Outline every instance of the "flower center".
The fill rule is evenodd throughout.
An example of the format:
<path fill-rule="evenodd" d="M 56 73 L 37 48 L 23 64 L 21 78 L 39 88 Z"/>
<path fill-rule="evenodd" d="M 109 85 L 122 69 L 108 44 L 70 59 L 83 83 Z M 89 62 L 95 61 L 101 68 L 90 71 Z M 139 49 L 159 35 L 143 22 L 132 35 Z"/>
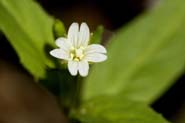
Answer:
<path fill-rule="evenodd" d="M 76 48 L 72 47 L 70 53 L 70 58 L 75 61 L 81 61 L 83 59 L 84 55 L 84 47 Z"/>

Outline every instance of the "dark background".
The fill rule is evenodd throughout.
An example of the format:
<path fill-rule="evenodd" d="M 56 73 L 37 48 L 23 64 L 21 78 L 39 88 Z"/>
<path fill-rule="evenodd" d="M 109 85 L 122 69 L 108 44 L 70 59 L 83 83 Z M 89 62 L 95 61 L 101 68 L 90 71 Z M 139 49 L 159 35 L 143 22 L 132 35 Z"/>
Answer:
<path fill-rule="evenodd" d="M 55 15 L 55 17 L 62 19 L 64 23 L 68 26 L 74 21 L 80 22 L 85 21 L 93 28 L 100 24 L 102 24 L 107 28 L 113 30 L 111 29 L 116 29 L 128 22 L 144 10 L 151 2 L 150 2 L 146 0 L 125 0 L 123 1 L 117 0 L 70 0 L 38 0 L 42 5 L 50 14 Z"/>

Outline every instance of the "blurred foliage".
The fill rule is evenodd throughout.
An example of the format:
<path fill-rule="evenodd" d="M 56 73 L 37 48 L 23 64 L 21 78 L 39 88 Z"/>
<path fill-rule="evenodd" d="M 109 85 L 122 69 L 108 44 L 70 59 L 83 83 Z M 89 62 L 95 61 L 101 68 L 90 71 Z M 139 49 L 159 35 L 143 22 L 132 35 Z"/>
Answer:
<path fill-rule="evenodd" d="M 128 123 L 141 122 L 132 120 L 133 118 L 126 120 L 127 118 L 123 119 L 119 119 L 125 116 L 124 111 L 129 111 L 129 108 L 123 109 L 119 108 L 117 115 L 114 115 L 116 107 L 122 102 L 123 107 L 127 105 L 127 100 L 114 100 L 114 98 L 107 99 L 107 101 L 101 101 L 97 104 L 93 106 L 89 109 L 86 105 L 88 105 L 88 99 L 89 102 L 98 101 L 96 97 L 103 96 L 101 97 L 108 96 L 112 97 L 117 96 L 121 99 L 129 98 L 128 103 L 132 104 L 132 101 L 140 101 L 146 104 L 150 104 L 158 98 L 171 86 L 176 78 L 184 72 L 185 60 L 185 38 L 184 33 L 185 23 L 185 1 L 181 0 L 174 1 L 172 0 L 166 0 L 159 6 L 155 8 L 155 9 L 140 16 L 132 22 L 118 31 L 110 41 L 108 45 L 108 60 L 105 62 L 94 66 L 89 76 L 84 83 L 83 100 L 82 104 L 85 105 L 85 110 L 89 110 L 83 115 L 78 115 L 81 113 L 77 113 L 76 116 L 86 123 L 89 122 L 102 122 L 101 117 L 104 120 L 108 122 L 123 122 Z M 141 123 L 148 122 L 160 122 L 159 119 L 149 116 L 142 119 Z M 135 103 L 135 108 L 133 104 L 132 110 L 139 109 Z M 129 115 L 133 116 L 138 111 L 134 111 Z M 110 105 L 108 104 L 110 103 L 112 107 L 107 108 L 106 105 Z M 154 120 L 151 121 L 147 121 L 148 117 Z M 120 120 L 115 119 L 111 119 L 111 117 L 116 117 Z M 113 114 L 106 116 L 109 112 L 113 113 Z M 84 106 L 80 110 L 84 111 Z M 102 111 L 99 115 L 97 111 Z M 96 116 L 101 118 L 97 120 Z M 146 110 L 142 107 L 142 111 Z M 147 113 L 141 113 L 142 114 L 149 114 Z M 94 115 L 93 112 L 97 112 Z"/>
<path fill-rule="evenodd" d="M 52 67 L 54 66 L 53 62 L 48 58 L 48 54 L 45 53 L 45 49 L 47 45 L 52 45 L 54 41 L 52 30 L 53 23 L 53 19 L 48 16 L 35 1 L 29 0 L 0 0 L 0 28 L 16 51 L 19 57 L 21 62 L 26 69 L 36 78 L 40 78 L 45 76 L 45 74 L 47 66 Z"/>
<path fill-rule="evenodd" d="M 0 29 L 10 42 L 15 49 L 23 65 L 35 78 L 39 78 L 43 85 L 48 88 L 48 90 L 58 97 L 61 102 L 73 111 L 71 117 L 85 123 L 101 123 L 105 122 L 112 123 L 168 123 L 160 115 L 151 110 L 148 105 L 158 98 L 174 81 L 184 70 L 185 60 L 184 54 L 185 52 L 185 35 L 183 34 L 185 27 L 185 0 L 166 0 L 159 6 L 153 10 L 142 15 L 126 26 L 120 29 L 108 43 L 108 60 L 105 62 L 98 65 L 94 65 L 92 71 L 88 77 L 82 82 L 82 78 L 70 76 L 69 72 L 56 61 L 52 61 L 49 57 L 49 51 L 54 45 L 54 36 L 56 37 L 64 36 L 65 30 L 63 23 L 59 20 L 55 21 L 44 12 L 41 7 L 32 0 L 0 0 Z M 92 43 L 100 43 L 103 31 L 103 27 L 99 26 L 92 37 Z M 81 92 L 81 87 L 83 87 L 82 96 L 82 103 L 78 103 Z"/>
<path fill-rule="evenodd" d="M 104 30 L 104 27 L 100 25 L 100 26 L 97 27 L 97 28 L 94 32 L 91 37 L 91 42 L 89 43 L 96 44 L 100 44 L 101 43 Z"/>
<path fill-rule="evenodd" d="M 61 37 L 62 37 L 66 36 L 66 32 L 65 27 L 63 23 L 63 22 L 58 19 L 56 19 L 54 23 L 53 30 L 54 34 L 56 38 Z"/>
<path fill-rule="evenodd" d="M 161 115 L 157 114 L 147 106 L 145 104 L 138 102 L 134 102 L 127 99 L 121 98 L 119 96 L 115 97 L 108 97 L 102 96 L 104 97 L 99 97 L 95 99 L 85 102 L 85 104 L 80 107 L 80 110 L 72 112 L 72 116 L 77 118 L 78 120 L 79 118 L 82 123 L 168 123 L 168 121 L 164 120 Z"/>
<path fill-rule="evenodd" d="M 79 78 L 79 77 L 74 76 L 76 77 L 70 75 L 67 69 L 50 69 L 52 70 L 47 70 L 46 78 L 44 79 L 42 79 L 38 82 L 41 84 L 45 87 L 54 95 L 58 98 L 58 101 L 62 103 L 61 106 L 62 107 L 68 111 L 72 107 L 76 107 L 77 104 L 78 106 L 79 100 L 77 99 L 81 99 L 79 97 L 79 86 L 80 82 L 78 82 Z"/>
<path fill-rule="evenodd" d="M 151 103 L 157 99 L 174 81 L 184 71 L 185 61 L 185 37 L 184 33 L 185 25 L 185 0 L 176 0 L 175 2 L 172 0 L 165 0 L 161 5 L 157 7 L 153 10 L 149 12 L 145 13 L 126 26 L 119 30 L 115 36 L 111 39 L 108 45 L 108 60 L 105 62 L 94 66 L 89 76 L 84 83 L 85 83 L 84 90 L 84 100 L 88 100 L 100 95 L 106 95 L 111 96 L 115 95 L 120 94 L 120 98 L 125 97 L 139 101 L 143 101 L 147 103 Z"/>

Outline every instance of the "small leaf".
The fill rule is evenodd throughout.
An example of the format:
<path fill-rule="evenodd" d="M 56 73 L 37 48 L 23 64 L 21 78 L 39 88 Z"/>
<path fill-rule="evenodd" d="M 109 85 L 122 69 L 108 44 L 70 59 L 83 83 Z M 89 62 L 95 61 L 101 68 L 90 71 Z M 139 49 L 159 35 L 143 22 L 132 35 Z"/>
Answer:
<path fill-rule="evenodd" d="M 102 98 L 97 98 L 89 101 L 87 102 L 83 105 L 81 107 L 78 111 L 74 111 L 72 114 L 72 117 L 77 119 L 81 121 L 83 123 L 168 123 L 162 116 L 154 112 L 152 109 L 145 105 L 141 103 L 130 101 L 126 99 L 114 97 L 115 98 L 100 97 Z"/>
<path fill-rule="evenodd" d="M 104 29 L 103 26 L 98 26 L 94 33 L 92 34 L 91 41 L 92 44 L 100 44 L 102 40 L 102 37 Z"/>
<path fill-rule="evenodd" d="M 162 4 L 152 11 L 145 14 L 136 19 L 128 25 L 117 32 L 113 38 L 111 39 L 107 49 L 108 49 L 108 60 L 98 65 L 94 65 L 92 71 L 89 76 L 84 83 L 84 101 L 100 95 L 116 95 L 120 93 L 125 97 L 136 100 L 151 103 L 167 90 L 168 87 L 172 85 L 176 78 L 180 76 L 184 72 L 185 64 L 185 34 L 184 36 L 185 28 L 185 1 L 183 0 L 166 0 L 160 3 Z"/>
<path fill-rule="evenodd" d="M 56 19 L 54 25 L 54 33 L 56 38 L 65 36 L 66 34 L 65 26 L 64 26 L 63 22 L 58 19 Z"/>
<path fill-rule="evenodd" d="M 49 17 L 35 1 L 31 0 L 0 0 L 0 28 L 10 42 L 13 47 L 16 51 L 19 57 L 21 62 L 26 69 L 36 78 L 42 78 L 45 76 L 45 72 L 47 67 L 53 67 L 54 65 L 52 61 L 48 58 L 48 52 L 44 52 L 48 45 L 49 46 L 53 45 L 53 42 L 54 38 L 52 33 L 53 19 Z"/>

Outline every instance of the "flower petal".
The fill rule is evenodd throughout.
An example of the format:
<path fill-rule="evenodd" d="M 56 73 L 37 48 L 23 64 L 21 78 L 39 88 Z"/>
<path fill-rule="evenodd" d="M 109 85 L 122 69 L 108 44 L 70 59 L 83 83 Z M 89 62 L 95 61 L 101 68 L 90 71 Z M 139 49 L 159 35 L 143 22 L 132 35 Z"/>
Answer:
<path fill-rule="evenodd" d="M 55 42 L 56 44 L 56 45 L 67 52 L 69 51 L 72 46 L 70 42 L 65 38 L 58 38 L 58 40 L 57 38 Z"/>
<path fill-rule="evenodd" d="M 79 70 L 80 75 L 84 77 L 88 75 L 89 67 L 89 66 L 88 62 L 83 60 L 84 61 L 80 61 L 79 64 L 78 68 Z"/>
<path fill-rule="evenodd" d="M 77 75 L 78 67 L 78 62 L 72 61 L 68 61 L 68 69 L 71 74 L 71 75 L 76 76 Z"/>
<path fill-rule="evenodd" d="M 107 58 L 107 56 L 103 54 L 99 53 L 90 53 L 92 54 L 87 54 L 84 59 L 91 62 L 101 62 L 106 60 Z"/>
<path fill-rule="evenodd" d="M 70 27 L 69 26 L 68 35 L 68 39 L 75 48 L 77 45 L 78 38 L 79 32 L 79 27 L 78 23 L 72 23 Z"/>
<path fill-rule="evenodd" d="M 78 46 L 87 46 L 90 38 L 90 33 L 88 25 L 86 23 L 82 23 L 80 27 L 79 38 L 78 42 Z"/>
<path fill-rule="evenodd" d="M 68 54 L 62 49 L 55 49 L 51 51 L 50 50 L 50 54 L 55 57 L 61 59 L 63 59 L 68 60 L 69 58 L 69 54 Z"/>
<path fill-rule="evenodd" d="M 106 49 L 104 49 L 106 48 L 101 45 L 97 44 L 93 44 L 88 46 L 87 47 L 85 50 L 85 54 L 96 53 L 107 53 Z"/>

